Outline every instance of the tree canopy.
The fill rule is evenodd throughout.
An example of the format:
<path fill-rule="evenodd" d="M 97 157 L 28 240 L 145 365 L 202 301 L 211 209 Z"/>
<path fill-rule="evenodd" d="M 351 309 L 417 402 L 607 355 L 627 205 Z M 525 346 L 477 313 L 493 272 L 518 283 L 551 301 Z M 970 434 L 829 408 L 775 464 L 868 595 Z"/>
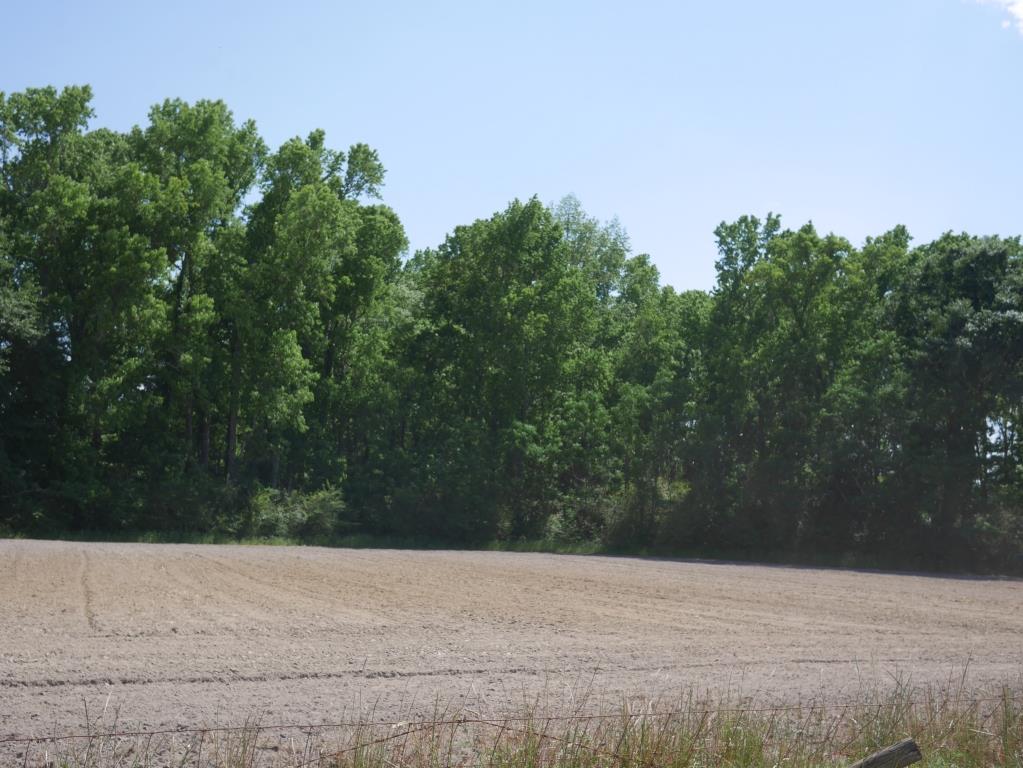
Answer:
<path fill-rule="evenodd" d="M 88 86 L 0 94 L 0 530 L 33 534 L 160 530 L 328 538 L 351 533 L 423 537 L 457 543 L 545 540 L 555 546 L 594 541 L 611 548 L 950 568 L 1019 569 L 1023 540 L 1023 251 L 1020 238 L 949 233 L 919 246 L 901 226 L 857 245 L 809 225 L 787 230 L 778 215 L 748 216 L 718 226 L 717 285 L 710 293 L 664 287 L 649 256 L 633 254 L 621 224 L 594 220 L 571 196 L 550 206 L 533 197 L 452 231 L 441 245 L 409 255 L 399 216 L 383 203 L 385 170 L 375 150 L 361 143 L 334 150 L 321 129 L 268 149 L 252 121 L 238 122 L 224 102 L 168 100 L 151 108 L 147 123 L 124 133 L 93 128 Z"/>

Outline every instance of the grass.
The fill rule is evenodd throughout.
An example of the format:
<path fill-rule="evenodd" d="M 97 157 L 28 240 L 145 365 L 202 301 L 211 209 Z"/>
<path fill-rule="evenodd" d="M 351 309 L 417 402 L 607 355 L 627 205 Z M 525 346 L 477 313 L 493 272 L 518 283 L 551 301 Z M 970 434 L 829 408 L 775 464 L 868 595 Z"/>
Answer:
<path fill-rule="evenodd" d="M 420 537 L 383 536 L 368 534 L 355 534 L 325 537 L 253 536 L 224 532 L 200 532 L 184 530 L 122 530 L 109 530 L 54 531 L 36 535 L 0 531 L 0 538 L 38 539 L 83 542 L 149 543 L 164 544 L 209 544 L 255 546 L 320 546 L 340 548 L 449 549 L 455 547 L 454 543 Z"/>
<path fill-rule="evenodd" d="M 646 555 L 646 550 L 632 552 L 613 550 L 596 541 L 580 542 L 562 542 L 544 539 L 507 541 L 497 540 L 475 544 L 420 536 L 405 536 L 358 533 L 330 536 L 306 537 L 240 535 L 226 532 L 199 532 L 183 530 L 121 530 L 56 531 L 35 535 L 0 530 L 0 538 L 39 539 L 99 543 L 208 544 L 252 546 L 320 546 L 334 548 L 373 549 L 434 550 L 458 549 L 463 550 L 516 552 L 536 552 L 566 554 L 627 554 Z"/>
<path fill-rule="evenodd" d="M 55 531 L 37 535 L 0 530 L 0 538 L 40 539 L 65 541 L 178 544 L 208 544 L 254 546 L 319 546 L 331 548 L 420 550 L 450 550 L 564 554 L 700 560 L 820 568 L 840 568 L 875 571 L 962 575 L 966 573 L 997 578 L 1018 578 L 1023 575 L 1023 559 L 1018 568 L 1001 573 L 925 569 L 916 564 L 850 554 L 841 556 L 817 553 L 762 552 L 755 554 L 743 551 L 715 550 L 683 550 L 664 548 L 611 546 L 599 541 L 566 541 L 546 539 L 495 540 L 484 542 L 468 543 L 428 537 L 353 533 L 342 535 L 305 537 L 273 536 L 250 536 L 224 532 L 199 532 L 183 530 L 113 530 Z"/>
<path fill-rule="evenodd" d="M 1023 767 L 1023 700 L 1019 684 L 993 689 L 967 688 L 961 678 L 942 687 L 916 687 L 902 683 L 867 694 L 854 703 L 834 703 L 821 699 L 783 707 L 749 698 L 711 699 L 687 693 L 671 701 L 629 702 L 613 707 L 593 707 L 588 699 L 568 712 L 553 712 L 537 701 L 513 717 L 496 717 L 465 709 L 453 711 L 436 710 L 430 719 L 410 718 L 397 722 L 304 729 L 250 722 L 236 729 L 124 735 L 117 718 L 90 722 L 90 738 L 19 745 L 16 753 L 2 751 L 12 746 L 0 744 L 0 763 L 55 768 L 141 768 L 145 766 L 190 766 L 215 768 L 565 768 L 811 768 L 844 766 L 908 736 L 920 744 L 924 768 L 978 768 L 990 766 Z M 123 735 L 103 735 L 104 729 L 121 730 Z"/>

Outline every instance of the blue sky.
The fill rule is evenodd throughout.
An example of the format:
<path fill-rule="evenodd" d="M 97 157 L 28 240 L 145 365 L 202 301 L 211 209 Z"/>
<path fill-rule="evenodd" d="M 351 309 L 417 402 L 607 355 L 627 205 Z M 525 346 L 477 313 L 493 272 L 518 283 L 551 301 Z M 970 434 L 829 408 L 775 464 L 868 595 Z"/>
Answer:
<path fill-rule="evenodd" d="M 363 140 L 376 148 L 389 172 L 384 197 L 403 219 L 414 249 L 435 245 L 455 226 L 501 210 L 511 199 L 537 195 L 547 203 L 572 192 L 595 217 L 617 216 L 630 234 L 635 252 L 649 252 L 666 282 L 680 289 L 713 287 L 714 226 L 747 213 L 779 212 L 790 228 L 812 219 L 819 229 L 849 236 L 855 243 L 903 222 L 921 243 L 949 229 L 1000 235 L 1023 233 L 1023 0 L 792 0 L 785 2 L 384 2 L 185 2 L 60 2 L 7 4 L 0 58 L 0 90 L 11 92 L 31 86 L 90 83 L 95 91 L 96 125 L 124 129 L 145 121 L 148 107 L 168 97 L 225 99 L 238 119 L 254 118 L 270 146 L 321 126 L 335 148 Z"/>

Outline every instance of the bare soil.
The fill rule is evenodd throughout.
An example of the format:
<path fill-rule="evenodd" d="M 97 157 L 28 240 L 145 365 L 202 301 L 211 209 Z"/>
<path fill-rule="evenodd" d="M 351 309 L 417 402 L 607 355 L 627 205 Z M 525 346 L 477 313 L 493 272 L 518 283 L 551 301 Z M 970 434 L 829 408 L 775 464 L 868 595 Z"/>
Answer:
<path fill-rule="evenodd" d="M 944 683 L 967 667 L 973 685 L 1019 682 L 1023 668 L 1023 583 L 1018 581 L 935 577 L 717 563 L 533 554 L 188 545 L 93 544 L 0 540 L 0 735 L 48 735 L 85 728 L 86 715 L 149 729 L 259 722 L 327 722 L 356 717 L 379 720 L 465 707 L 491 715 L 511 712 L 539 699 L 554 707 L 614 705 L 626 697 L 671 698 L 686 689 L 788 702 L 818 696 L 854 698 L 865 687 L 899 678 L 917 684 Z"/>

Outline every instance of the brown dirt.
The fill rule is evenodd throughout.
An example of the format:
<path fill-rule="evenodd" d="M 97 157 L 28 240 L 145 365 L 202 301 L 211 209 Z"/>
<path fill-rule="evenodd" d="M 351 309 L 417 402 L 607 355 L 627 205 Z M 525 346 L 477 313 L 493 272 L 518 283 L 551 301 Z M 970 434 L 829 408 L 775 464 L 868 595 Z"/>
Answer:
<path fill-rule="evenodd" d="M 687 687 L 789 701 L 825 693 L 830 698 L 855 697 L 862 686 L 899 676 L 918 684 L 945 682 L 968 663 L 973 684 L 1019 682 L 1023 664 L 1023 582 L 950 578 L 714 563 L 501 553 L 0 541 L 0 735 L 49 735 L 83 728 L 86 714 L 119 712 L 120 722 L 148 728 L 240 723 L 251 717 L 266 722 L 320 722 L 360 716 L 378 720 L 464 705 L 493 714 L 517 710 L 540 696 L 561 707 L 589 694 L 588 706 L 618 702 L 623 696 L 672 697 Z"/>

